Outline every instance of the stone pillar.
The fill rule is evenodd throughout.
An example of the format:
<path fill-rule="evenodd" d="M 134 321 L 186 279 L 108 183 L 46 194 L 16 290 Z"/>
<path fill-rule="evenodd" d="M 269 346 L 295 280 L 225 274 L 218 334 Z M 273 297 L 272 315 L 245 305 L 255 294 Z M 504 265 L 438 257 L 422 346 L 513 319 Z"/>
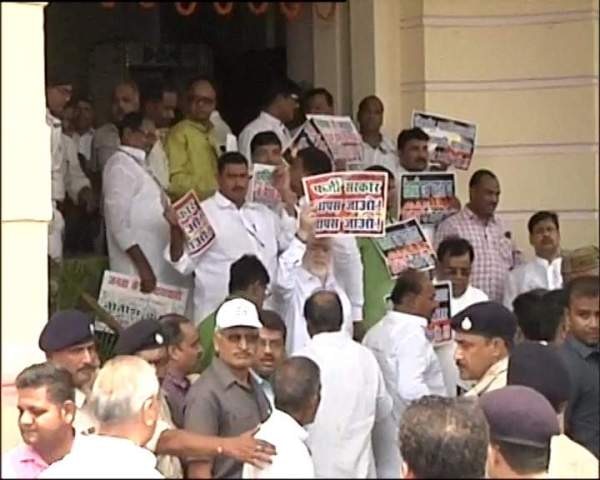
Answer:
<path fill-rule="evenodd" d="M 2 42 L 2 250 L 2 451 L 15 443 L 16 411 L 14 407 L 14 392 L 11 387 L 18 372 L 31 363 L 43 361 L 44 357 L 37 344 L 38 336 L 47 318 L 47 230 L 51 215 L 51 185 L 50 132 L 45 120 L 44 49 L 44 2 L 33 3 L 2 2 L 1 6 Z"/>

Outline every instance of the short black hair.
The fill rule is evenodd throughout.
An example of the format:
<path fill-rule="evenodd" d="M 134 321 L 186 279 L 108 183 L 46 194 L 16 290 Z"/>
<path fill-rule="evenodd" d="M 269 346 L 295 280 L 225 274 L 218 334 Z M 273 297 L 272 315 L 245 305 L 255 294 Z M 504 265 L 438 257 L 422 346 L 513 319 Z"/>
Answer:
<path fill-rule="evenodd" d="M 532 215 L 528 222 L 528 230 L 531 235 L 535 226 L 539 223 L 546 220 L 551 220 L 555 225 L 557 230 L 559 230 L 559 223 L 558 216 L 556 213 L 548 211 L 539 211 Z"/>
<path fill-rule="evenodd" d="M 227 165 L 244 165 L 248 168 L 248 162 L 244 155 L 238 152 L 230 151 L 231 152 L 226 152 L 221 155 L 220 156 L 217 161 L 217 169 L 219 174 L 222 174 L 224 170 Z"/>
<path fill-rule="evenodd" d="M 388 177 L 388 182 L 392 182 L 395 181 L 395 177 L 393 173 L 387 168 L 381 165 L 371 165 L 364 170 L 368 171 L 381 172 L 387 173 Z"/>
<path fill-rule="evenodd" d="M 127 113 L 119 123 L 118 128 L 121 141 L 123 140 L 124 133 L 127 128 L 132 131 L 136 131 L 141 129 L 144 119 L 142 112 L 131 112 Z"/>
<path fill-rule="evenodd" d="M 320 174 L 331 173 L 333 169 L 332 166 L 332 162 L 329 156 L 321 150 L 315 147 L 307 147 L 298 151 L 297 156 L 302 162 L 302 169 L 306 177 Z"/>
<path fill-rule="evenodd" d="M 327 89 L 320 87 L 316 87 L 318 88 L 313 88 L 307 91 L 303 96 L 302 104 L 304 112 L 310 100 L 314 97 L 321 95 L 325 97 L 327 103 L 330 107 L 334 107 L 334 101 L 333 96 Z"/>
<path fill-rule="evenodd" d="M 215 91 L 217 90 L 216 85 L 213 79 L 207 76 L 203 76 L 199 75 L 201 76 L 196 76 L 192 78 L 186 83 L 186 87 L 185 89 L 186 93 L 189 93 L 193 86 L 197 83 L 201 82 L 205 82 L 209 84 Z"/>
<path fill-rule="evenodd" d="M 308 297 L 304 306 L 304 316 L 308 325 L 315 332 L 335 332 L 341 329 L 343 321 L 343 308 L 339 297 L 335 291 L 319 290 Z"/>
<path fill-rule="evenodd" d="M 15 383 L 18 390 L 30 388 L 39 388 L 46 387 L 48 400 L 57 405 L 60 405 L 67 401 L 75 401 L 75 388 L 72 376 L 67 370 L 60 368 L 49 362 L 34 364 L 26 368 L 19 373 L 16 379 Z"/>
<path fill-rule="evenodd" d="M 506 462 L 512 470 L 521 475 L 537 473 L 548 469 L 550 457 L 550 444 L 546 447 L 537 447 L 507 442 L 490 438 L 490 444 L 497 446 Z"/>
<path fill-rule="evenodd" d="M 437 257 L 440 262 L 447 256 L 453 257 L 462 256 L 468 253 L 471 264 L 474 260 L 474 250 L 470 242 L 463 238 L 456 236 L 451 236 L 444 239 L 439 245 L 437 251 Z"/>
<path fill-rule="evenodd" d="M 556 289 L 545 293 L 542 298 L 541 306 L 539 330 L 539 339 L 550 343 L 556 340 L 560 327 L 564 322 L 564 310 L 566 305 L 565 296 L 565 291 L 562 289 Z"/>
<path fill-rule="evenodd" d="M 254 255 L 246 254 L 231 264 L 229 274 L 229 294 L 245 291 L 253 284 L 257 282 L 266 287 L 270 283 L 270 278 L 268 272 L 260 260 Z"/>
<path fill-rule="evenodd" d="M 473 188 L 477 186 L 484 177 L 490 177 L 498 182 L 497 176 L 491 171 L 487 169 L 480 169 L 475 171 L 471 177 L 469 181 L 469 188 Z"/>
<path fill-rule="evenodd" d="M 281 149 L 282 145 L 278 136 L 272 131 L 265 131 L 257 134 L 253 137 L 251 141 L 250 146 L 251 153 L 254 153 L 257 148 L 268 145 L 278 145 Z"/>
<path fill-rule="evenodd" d="M 287 328 L 284 322 L 279 314 L 275 311 L 266 309 L 259 312 L 259 317 L 262 324 L 264 328 L 271 330 L 278 331 L 282 334 L 283 340 L 285 341 L 287 337 Z"/>
<path fill-rule="evenodd" d="M 398 151 L 401 151 L 409 141 L 414 140 L 427 141 L 431 140 L 430 139 L 429 135 L 419 127 L 413 127 L 415 128 L 405 129 L 400 132 L 397 138 L 397 147 Z"/>
<path fill-rule="evenodd" d="M 489 436 L 489 429 L 483 412 L 476 400 L 465 397 L 451 398 L 429 395 L 420 398 L 409 405 L 402 416 L 399 432 L 401 456 L 417 478 L 484 478 Z"/>
<path fill-rule="evenodd" d="M 594 298 L 600 296 L 600 280 L 598 276 L 586 275 L 587 276 L 576 277 L 569 282 L 566 287 L 566 294 L 567 306 L 570 306 L 572 298 L 577 297 Z"/>
<path fill-rule="evenodd" d="M 180 314 L 171 313 L 161 316 L 158 320 L 163 327 L 163 331 L 167 338 L 167 344 L 172 345 L 179 345 L 184 339 L 184 334 L 181 327 L 184 324 L 192 324 L 191 320 Z"/>
<path fill-rule="evenodd" d="M 365 97 L 359 102 L 357 113 L 360 113 L 366 107 L 367 103 L 373 100 L 377 101 L 384 107 L 382 100 L 377 96 L 375 95 L 369 95 Z"/>
<path fill-rule="evenodd" d="M 282 363 L 275 371 L 273 377 L 274 403 L 276 408 L 290 414 L 299 412 L 304 408 L 311 399 L 319 395 L 321 384 L 319 367 L 314 361 L 306 357 L 300 356 L 285 359 Z"/>
<path fill-rule="evenodd" d="M 289 97 L 292 95 L 298 95 L 301 89 L 292 81 L 286 78 L 276 78 L 269 83 L 264 91 L 263 100 L 261 104 L 262 108 L 264 109 L 270 106 L 276 99 L 280 95 L 284 97 Z"/>
<path fill-rule="evenodd" d="M 513 301 L 513 311 L 517 319 L 518 325 L 526 339 L 534 341 L 544 340 L 540 331 L 541 324 L 545 322 L 545 318 L 542 317 L 543 299 L 548 290 L 539 288 L 519 294 Z"/>
<path fill-rule="evenodd" d="M 397 278 L 396 282 L 390 296 L 391 301 L 396 305 L 401 304 L 406 296 L 410 294 L 417 295 L 421 293 L 423 286 L 424 278 L 425 278 L 423 273 L 414 269 L 409 268 L 400 273 Z"/>
<path fill-rule="evenodd" d="M 144 106 L 148 102 L 158 102 L 162 101 L 165 92 L 173 92 L 177 93 L 177 88 L 172 85 L 165 82 L 161 80 L 150 80 L 142 85 L 141 92 L 141 105 Z"/>

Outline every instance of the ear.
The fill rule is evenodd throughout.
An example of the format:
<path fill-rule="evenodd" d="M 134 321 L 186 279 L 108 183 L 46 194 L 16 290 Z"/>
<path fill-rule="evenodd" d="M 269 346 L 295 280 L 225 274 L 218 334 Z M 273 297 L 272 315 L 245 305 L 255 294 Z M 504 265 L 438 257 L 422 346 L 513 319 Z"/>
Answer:
<path fill-rule="evenodd" d="M 409 479 L 415 478 L 407 463 L 403 460 L 402 462 L 401 469 L 401 474 L 400 478 Z"/>
<path fill-rule="evenodd" d="M 151 427 L 155 424 L 158 418 L 159 412 L 159 402 L 156 396 L 146 399 L 142 405 L 141 413 L 142 415 L 142 421 L 146 426 Z"/>
<path fill-rule="evenodd" d="M 76 407 L 73 401 L 68 400 L 62 404 L 61 413 L 62 417 L 67 424 L 72 424 L 75 418 L 76 411 Z"/>
<path fill-rule="evenodd" d="M 219 333 L 215 331 L 213 335 L 213 343 L 214 351 L 215 355 L 219 353 Z"/>
<path fill-rule="evenodd" d="M 167 351 L 169 359 L 173 359 L 176 360 L 178 356 L 178 349 L 177 345 L 168 345 L 167 347 Z"/>

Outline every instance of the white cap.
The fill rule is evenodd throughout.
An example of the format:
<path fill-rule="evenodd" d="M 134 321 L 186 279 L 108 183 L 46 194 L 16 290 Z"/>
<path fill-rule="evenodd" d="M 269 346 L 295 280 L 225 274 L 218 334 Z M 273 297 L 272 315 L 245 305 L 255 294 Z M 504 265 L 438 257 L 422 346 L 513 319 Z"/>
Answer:
<path fill-rule="evenodd" d="M 251 302 L 242 298 L 234 298 L 224 302 L 218 310 L 216 314 L 215 325 L 216 330 L 224 329 L 234 327 L 240 327 L 261 328 L 262 325 L 259 319 L 258 311 L 255 305 Z"/>

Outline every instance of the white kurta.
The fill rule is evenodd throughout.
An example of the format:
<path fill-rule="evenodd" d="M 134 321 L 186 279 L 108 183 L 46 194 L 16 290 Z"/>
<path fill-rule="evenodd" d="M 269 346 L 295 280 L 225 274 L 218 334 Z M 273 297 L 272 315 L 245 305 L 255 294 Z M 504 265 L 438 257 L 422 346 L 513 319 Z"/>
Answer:
<path fill-rule="evenodd" d="M 349 338 L 345 332 L 338 331 L 321 333 L 314 336 L 308 345 L 296 354 L 312 359 L 319 366 L 321 375 L 321 401 L 314 423 L 307 427 L 309 434 L 308 444 L 312 452 L 316 476 L 322 478 L 375 478 L 377 473 L 372 441 L 372 435 L 376 422 L 391 422 L 392 400 L 386 390 L 382 374 L 376 360 L 371 351 Z M 397 450 L 397 446 L 392 439 L 387 447 Z M 398 461 L 397 470 L 398 474 L 400 466 Z"/>
<path fill-rule="evenodd" d="M 269 418 L 261 426 L 254 438 L 265 441 L 275 446 L 277 453 L 271 459 L 271 464 L 261 469 L 246 463 L 243 467 L 242 478 L 249 479 L 274 478 L 315 478 L 314 465 L 309 451 L 305 443 L 309 433 L 290 415 L 274 408 Z"/>
<path fill-rule="evenodd" d="M 562 257 L 555 258 L 552 262 L 536 256 L 533 260 L 518 266 L 508 273 L 504 291 L 503 304 L 512 311 L 513 307 L 512 303 L 517 296 L 528 291 L 541 288 L 551 290 L 562 288 L 563 282 L 561 273 Z"/>
<path fill-rule="evenodd" d="M 394 421 L 398 424 L 403 412 L 409 403 L 426 395 L 434 395 L 447 396 L 442 372 L 439 361 L 430 342 L 426 336 L 425 330 L 427 323 L 425 318 L 390 310 L 382 319 L 368 331 L 363 340 L 363 344 L 373 352 L 379 363 L 384 377 L 387 389 L 394 401 Z"/>
<path fill-rule="evenodd" d="M 210 116 L 210 120 L 214 127 L 213 134 L 216 141 L 217 145 L 221 150 L 219 154 L 223 151 L 225 151 L 227 140 L 227 135 L 231 135 L 232 132 L 229 126 L 222 118 L 218 110 L 214 110 Z M 247 159 L 251 162 L 251 158 Z"/>
<path fill-rule="evenodd" d="M 278 119 L 266 112 L 262 111 L 258 117 L 244 127 L 238 138 L 238 151 L 244 155 L 250 163 L 251 161 L 251 142 L 256 134 L 267 131 L 272 131 L 276 134 L 284 149 L 291 141 L 291 136 L 286 126 Z"/>
<path fill-rule="evenodd" d="M 307 329 L 306 320 L 303 313 L 306 300 L 317 290 L 324 290 L 335 291 L 339 296 L 342 306 L 344 316 L 342 329 L 351 339 L 353 334 L 353 322 L 351 316 L 351 306 L 347 295 L 330 272 L 324 282 L 303 267 L 302 260 L 306 250 L 306 245 L 297 238 L 293 238 L 288 249 L 279 256 L 279 267 L 274 285 L 274 290 L 280 303 L 278 306 L 279 312 L 287 327 L 286 350 L 288 354 L 293 354 L 307 345 L 310 339 Z"/>
<path fill-rule="evenodd" d="M 78 436 L 73 444 L 72 450 L 62 459 L 52 464 L 38 478 L 164 478 L 155 468 L 156 458 L 152 452 L 134 443 L 129 439 L 113 437 L 104 435 L 91 435 L 87 436 Z"/>
<path fill-rule="evenodd" d="M 277 270 L 277 254 L 288 246 L 295 232 L 296 220 L 283 212 L 279 217 L 264 205 L 246 201 L 241 209 L 217 191 L 213 196 L 201 202 L 201 206 L 214 230 L 216 237 L 211 246 L 203 252 L 191 258 L 185 247 L 182 257 L 176 262 L 170 262 L 170 246 L 165 247 L 164 256 L 179 272 L 186 274 L 195 273 L 194 302 L 194 318 L 197 325 L 218 307 L 228 294 L 229 272 L 231 264 L 246 254 L 256 255 L 266 268 L 273 283 Z"/>
<path fill-rule="evenodd" d="M 188 287 L 187 281 L 164 258 L 163 253 L 170 240 L 170 227 L 163 215 L 164 209 L 161 200 L 161 190 L 146 168 L 145 161 L 145 152 L 136 148 L 122 146 L 108 161 L 103 173 L 104 203 L 104 211 L 106 222 L 110 269 L 121 273 L 138 276 L 138 272 L 125 250 L 137 244 L 146 256 L 158 282 L 179 286 Z"/>
<path fill-rule="evenodd" d="M 362 155 L 363 163 L 365 168 L 376 165 L 382 166 L 386 168 L 396 175 L 399 164 L 398 155 L 393 141 L 382 134 L 382 139 L 379 145 L 374 148 L 363 140 L 362 147 Z"/>

